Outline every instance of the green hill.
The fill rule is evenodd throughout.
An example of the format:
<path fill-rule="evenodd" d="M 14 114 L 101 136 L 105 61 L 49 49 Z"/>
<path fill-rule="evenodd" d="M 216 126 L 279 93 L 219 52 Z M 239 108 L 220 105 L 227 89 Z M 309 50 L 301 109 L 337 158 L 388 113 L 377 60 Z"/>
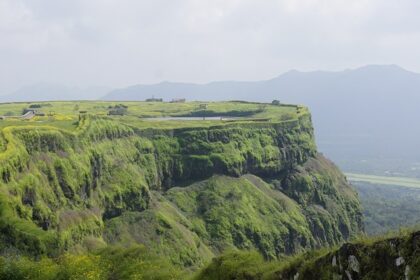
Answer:
<path fill-rule="evenodd" d="M 349 186 L 341 172 L 335 166 L 316 151 L 310 114 L 305 107 L 289 105 L 274 105 L 238 102 L 210 103 L 204 106 L 200 103 L 116 102 L 51 102 L 38 104 L 43 113 L 27 121 L 12 116 L 1 121 L 0 170 L 0 250 L 7 265 L 16 265 L 15 261 L 6 256 L 26 256 L 19 265 L 31 267 L 30 257 L 43 260 L 53 269 L 64 271 L 60 266 L 76 269 L 78 260 L 90 272 L 89 265 L 100 270 L 93 273 L 102 279 L 111 272 L 102 267 L 101 262 L 112 263 L 118 255 L 134 254 L 139 263 L 127 261 L 127 266 L 140 267 L 143 274 L 150 270 L 159 270 L 161 266 L 173 267 L 175 276 L 177 269 L 195 270 L 225 251 L 235 249 L 256 250 L 268 260 L 278 259 L 284 256 L 310 249 L 338 244 L 362 232 L 361 210 L 356 192 Z M 32 104 L 13 103 L 0 105 L 0 112 L 18 112 Z M 122 114 L 108 116 L 109 111 L 125 107 Z M 129 278 L 115 272 L 117 276 L 110 279 Z M 111 249 L 121 246 L 128 249 Z M 23 273 L 25 268 L 15 268 Z"/>

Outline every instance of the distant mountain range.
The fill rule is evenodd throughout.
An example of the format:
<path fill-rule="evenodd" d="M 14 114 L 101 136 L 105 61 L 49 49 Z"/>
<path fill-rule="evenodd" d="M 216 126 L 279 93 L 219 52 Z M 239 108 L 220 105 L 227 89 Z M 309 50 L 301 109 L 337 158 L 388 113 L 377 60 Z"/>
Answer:
<path fill-rule="evenodd" d="M 222 81 L 205 84 L 179 83 L 164 82 L 152 85 L 136 85 L 121 89 L 114 90 L 102 98 L 106 100 L 143 100 L 153 96 L 169 100 L 173 98 L 185 98 L 189 100 L 244 100 L 269 102 L 275 98 L 285 103 L 296 103 L 308 105 L 312 112 L 317 134 L 317 138 L 320 149 L 335 160 L 342 162 L 348 160 L 361 160 L 367 158 L 393 158 L 403 157 L 415 160 L 420 158 L 420 149 L 418 148 L 420 141 L 420 74 L 411 72 L 395 65 L 371 65 L 356 69 L 337 72 L 318 71 L 308 72 L 302 72 L 294 70 L 287 72 L 273 79 L 253 82 Z"/>
<path fill-rule="evenodd" d="M 399 92 L 402 86 L 406 89 L 412 89 L 412 86 L 419 86 L 420 74 L 407 71 L 395 65 L 371 65 L 352 70 L 347 70 L 339 72 L 318 71 L 308 72 L 303 72 L 292 70 L 272 79 L 252 82 L 230 81 L 220 81 L 203 84 L 164 82 L 148 85 L 135 85 L 112 91 L 103 97 L 104 100 L 116 100 L 120 101 L 137 100 L 144 100 L 153 96 L 169 100 L 176 98 L 185 98 L 189 100 L 231 100 L 235 99 L 255 101 L 270 101 L 274 98 L 280 99 L 286 102 L 315 101 L 321 98 L 340 97 L 347 96 L 349 92 L 356 94 L 363 92 L 369 95 L 373 95 L 379 90 L 391 91 L 395 89 Z"/>

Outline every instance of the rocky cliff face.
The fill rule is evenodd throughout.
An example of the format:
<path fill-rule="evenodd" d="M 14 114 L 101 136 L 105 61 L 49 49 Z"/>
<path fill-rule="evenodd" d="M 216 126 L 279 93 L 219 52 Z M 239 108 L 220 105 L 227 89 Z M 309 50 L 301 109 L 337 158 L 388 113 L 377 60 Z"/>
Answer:
<path fill-rule="evenodd" d="M 81 119 L 76 133 L 69 133 L 59 129 L 36 127 L 10 127 L 3 130 L 4 150 L 0 156 L 1 166 L 0 218 L 1 250 L 13 248 L 25 253 L 54 255 L 67 250 L 87 250 L 110 244 L 143 244 L 151 250 L 169 257 L 173 262 L 187 266 L 199 266 L 216 254 L 228 248 L 257 249 L 268 259 L 310 248 L 335 244 L 362 231 L 361 213 L 357 195 L 334 165 L 316 152 L 310 116 L 304 114 L 299 119 L 281 123 L 257 123 L 231 124 L 202 128 L 162 129 L 137 129 L 110 119 L 86 116 Z"/>
<path fill-rule="evenodd" d="M 278 271 L 273 279 L 341 279 L 345 280 L 372 279 L 417 279 L 420 274 L 420 269 L 418 253 L 420 242 L 420 232 L 414 232 L 409 234 L 402 234 L 398 237 L 388 238 L 380 240 L 368 240 L 355 243 L 346 243 L 339 248 L 323 254 L 319 257 L 315 258 L 308 258 L 307 260 L 296 263 L 284 270 Z"/>

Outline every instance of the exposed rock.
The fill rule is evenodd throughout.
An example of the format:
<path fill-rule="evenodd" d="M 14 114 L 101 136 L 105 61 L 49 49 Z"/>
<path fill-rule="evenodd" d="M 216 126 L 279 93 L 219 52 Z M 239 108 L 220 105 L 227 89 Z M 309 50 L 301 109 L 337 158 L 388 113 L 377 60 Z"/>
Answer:
<path fill-rule="evenodd" d="M 277 274 L 286 276 L 288 271 L 299 272 L 301 279 L 343 279 L 350 280 L 373 279 L 416 279 L 420 273 L 420 260 L 419 253 L 420 230 L 410 234 L 406 234 L 398 237 L 372 241 L 366 240 L 359 242 L 345 243 L 339 249 L 334 250 L 327 254 L 320 254 L 317 258 L 309 255 L 307 259 L 296 264 Z M 342 278 L 337 278 L 340 274 Z"/>
<path fill-rule="evenodd" d="M 405 280 L 409 280 L 409 277 L 410 269 L 409 265 L 406 265 L 404 274 L 405 278 Z"/>
<path fill-rule="evenodd" d="M 347 269 L 345 272 L 348 279 L 348 280 L 352 280 L 351 274 Z"/>
<path fill-rule="evenodd" d="M 395 261 L 397 267 L 398 267 L 405 263 L 405 259 L 402 257 L 398 257 Z"/>
<path fill-rule="evenodd" d="M 354 255 L 350 255 L 348 259 L 348 268 L 353 271 L 357 273 L 361 272 L 360 271 L 360 265 L 357 259 Z"/>
<path fill-rule="evenodd" d="M 335 254 L 332 259 L 332 266 L 335 267 L 337 266 L 337 260 Z"/>

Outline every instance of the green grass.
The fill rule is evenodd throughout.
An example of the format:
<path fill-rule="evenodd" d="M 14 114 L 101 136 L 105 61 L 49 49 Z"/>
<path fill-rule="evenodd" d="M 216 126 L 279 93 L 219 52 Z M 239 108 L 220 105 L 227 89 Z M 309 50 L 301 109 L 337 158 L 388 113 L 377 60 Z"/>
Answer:
<path fill-rule="evenodd" d="M 141 118 L 151 117 L 174 116 L 188 115 L 200 111 L 200 102 L 173 103 L 161 102 L 120 102 L 98 101 L 81 101 L 65 102 L 55 101 L 53 102 L 19 103 L 6 103 L 0 104 L 0 115 L 12 114 L 16 116 L 21 115 L 23 109 L 28 107 L 32 104 L 39 104 L 43 107 L 35 109 L 44 113 L 54 113 L 54 117 L 37 117 L 31 120 L 21 120 L 14 118 L 7 119 L 6 121 L 0 121 L 0 127 L 23 125 L 30 124 L 36 126 L 50 125 L 65 129 L 72 130 L 76 127 L 72 124 L 78 120 L 79 111 L 86 111 L 91 115 L 106 116 L 108 112 L 108 107 L 120 104 L 128 105 L 128 113 L 124 116 L 112 116 L 111 118 L 138 128 L 160 128 L 165 129 L 169 128 L 192 127 L 207 127 L 217 125 L 223 125 L 227 122 L 219 121 L 153 121 L 153 122 L 141 120 Z M 295 106 L 276 106 L 268 104 L 263 104 L 239 102 L 207 102 L 207 107 L 206 112 L 211 112 L 216 115 L 242 114 L 241 112 L 246 115 L 240 121 L 245 122 L 250 119 L 255 118 L 266 118 L 274 122 L 279 122 L 296 119 L 300 115 L 304 115 L 308 113 L 306 108 L 300 106 L 299 113 Z"/>
<path fill-rule="evenodd" d="M 140 279 L 145 280 L 165 280 L 188 279 L 188 271 L 183 271 L 179 268 L 172 265 L 168 260 L 150 253 L 147 249 L 141 246 L 132 246 L 131 248 L 111 247 L 88 254 L 81 254 L 77 255 L 65 254 L 55 259 L 48 258 L 44 257 L 37 260 L 26 257 L 7 258 L 0 256 L 0 279 L 18 280 L 22 279 L 41 280 L 54 280 L 58 279 L 67 280 L 94 280 L 115 279 L 136 280 Z"/>
<path fill-rule="evenodd" d="M 77 125 L 76 120 L 52 120 L 36 118 L 36 119 L 32 121 L 14 120 L 8 120 L 0 121 L 0 129 L 13 126 L 14 127 L 22 126 L 43 127 L 51 126 L 69 131 L 74 131 L 77 127 Z"/>
<path fill-rule="evenodd" d="M 403 177 L 379 176 L 375 175 L 360 174 L 350 173 L 345 173 L 346 177 L 347 175 L 348 180 L 353 181 L 366 182 L 376 184 L 387 185 L 400 186 L 414 188 L 420 188 L 420 179 L 411 178 Z"/>

